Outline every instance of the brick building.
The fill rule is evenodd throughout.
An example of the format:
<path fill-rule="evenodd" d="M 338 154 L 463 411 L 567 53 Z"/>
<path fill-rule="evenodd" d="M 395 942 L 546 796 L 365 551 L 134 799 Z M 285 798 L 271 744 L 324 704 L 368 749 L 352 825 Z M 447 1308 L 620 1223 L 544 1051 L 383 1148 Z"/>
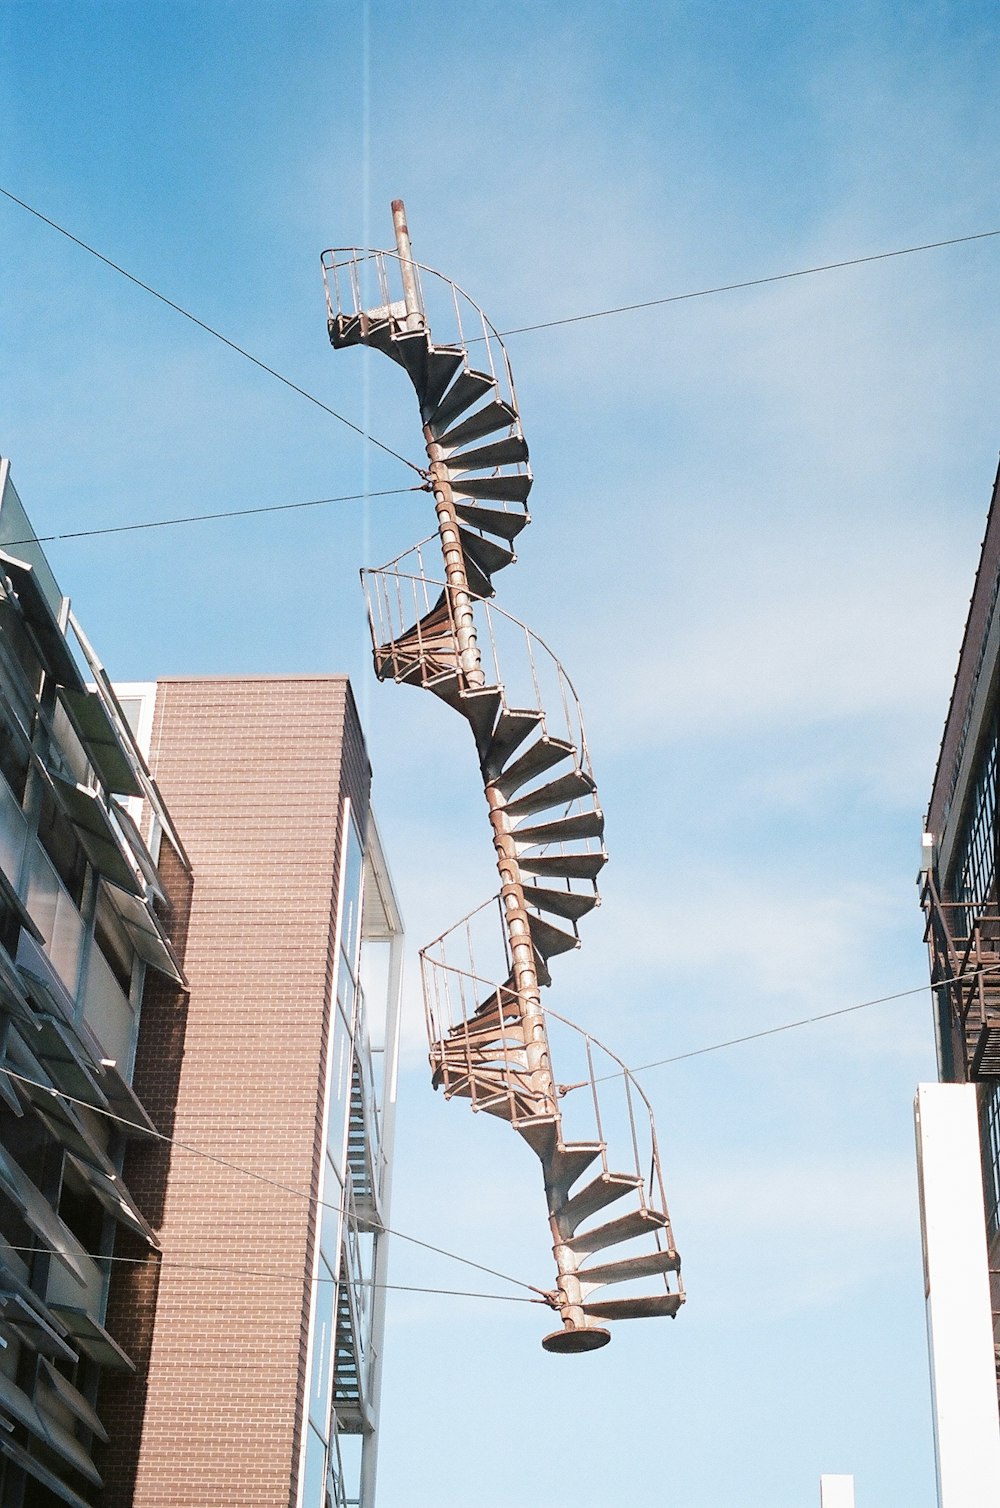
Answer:
<path fill-rule="evenodd" d="M 402 928 L 369 804 L 369 767 L 349 685 L 343 677 L 184 679 L 113 688 L 34 543 L 5 465 L 0 557 L 0 714 L 0 868 L 3 1064 L 0 1097 L 0 1499 L 7 1508 L 43 1508 L 59 1503 L 107 1508 L 342 1508 L 373 1503 L 386 1253 L 378 1231 L 387 1218 Z"/>

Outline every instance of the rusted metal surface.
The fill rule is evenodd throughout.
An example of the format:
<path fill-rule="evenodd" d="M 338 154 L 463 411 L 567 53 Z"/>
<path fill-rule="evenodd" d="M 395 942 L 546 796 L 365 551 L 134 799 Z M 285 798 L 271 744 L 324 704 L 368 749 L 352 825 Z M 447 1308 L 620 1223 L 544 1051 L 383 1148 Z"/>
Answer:
<path fill-rule="evenodd" d="M 396 252 L 344 248 L 322 254 L 329 332 L 333 347 L 370 344 L 406 370 L 418 395 L 437 533 L 379 570 L 364 572 L 376 675 L 429 690 L 468 720 L 479 759 L 500 883 L 499 894 L 421 952 L 433 1086 L 511 1124 L 542 1162 L 557 1284 L 547 1297 L 562 1325 L 542 1343 L 556 1353 L 590 1350 L 608 1343 L 606 1320 L 674 1315 L 685 1298 L 667 1210 L 652 1109 L 620 1059 L 542 1004 L 551 959 L 578 945 L 578 923 L 598 902 L 596 879 L 605 861 L 602 818 L 577 696 L 561 664 L 543 642 L 494 603 L 493 577 L 516 560 L 513 541 L 529 521 L 526 504 L 532 480 L 507 353 L 494 327 L 461 288 L 413 259 L 404 205 L 392 204 Z M 553 1071 L 553 1028 L 566 1078 L 557 1085 Z M 626 1298 L 592 1297 L 611 1284 L 629 1284 Z M 593 1260 L 611 1247 L 613 1258 Z"/>

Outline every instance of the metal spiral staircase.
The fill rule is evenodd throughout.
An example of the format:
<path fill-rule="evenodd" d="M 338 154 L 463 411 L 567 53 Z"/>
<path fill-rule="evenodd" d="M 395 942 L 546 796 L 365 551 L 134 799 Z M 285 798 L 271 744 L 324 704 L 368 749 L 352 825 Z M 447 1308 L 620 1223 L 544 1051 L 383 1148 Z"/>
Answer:
<path fill-rule="evenodd" d="M 413 261 L 403 205 L 393 201 L 396 252 L 340 247 L 321 256 L 332 346 L 371 346 L 404 367 L 417 393 L 427 454 L 426 483 L 435 500 L 437 534 L 365 578 L 377 676 L 431 691 L 468 721 L 478 754 L 500 879 L 500 893 L 420 953 L 434 1086 L 510 1123 L 541 1160 L 558 1282 L 547 1298 L 563 1324 L 542 1342 L 552 1352 L 598 1349 L 611 1338 L 600 1321 L 676 1314 L 685 1298 L 666 1205 L 652 1113 L 644 1094 L 620 1060 L 540 1002 L 552 958 L 579 945 L 578 924 L 599 902 L 596 880 L 606 860 L 604 828 L 577 697 L 564 669 L 540 639 L 492 602 L 494 575 L 515 561 L 514 541 L 529 521 L 526 505 L 532 479 L 506 350 L 483 312 L 452 282 Z M 553 1078 L 553 1043 L 563 1071 L 574 1066 L 564 1083 Z M 621 1297 L 592 1296 L 610 1285 L 628 1285 Z"/>

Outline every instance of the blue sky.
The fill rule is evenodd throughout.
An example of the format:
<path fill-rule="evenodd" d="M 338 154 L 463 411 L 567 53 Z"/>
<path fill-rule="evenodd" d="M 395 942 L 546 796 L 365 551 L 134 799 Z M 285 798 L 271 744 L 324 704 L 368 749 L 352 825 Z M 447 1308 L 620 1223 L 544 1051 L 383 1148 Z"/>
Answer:
<path fill-rule="evenodd" d="M 557 973 L 550 1000 L 638 1064 L 918 985 L 926 972 L 913 882 L 928 791 L 997 460 L 997 241 L 988 241 L 512 338 L 509 344 L 536 480 L 517 567 L 500 578 L 500 602 L 553 643 L 581 691 L 612 858 L 580 952 Z M 380 3 L 350 3 L 4 3 L 0 5 L 1 183 L 414 460 L 421 441 L 405 378 L 372 352 L 333 353 L 327 342 L 317 255 L 328 244 L 389 244 L 388 200 L 405 197 L 416 255 L 464 285 L 502 328 L 1000 227 L 994 93 L 997 12 L 987 3 L 672 4 Z M 668 1496 L 677 1508 L 793 1508 L 816 1500 L 820 1472 L 855 1472 L 859 1508 L 930 1508 L 934 1498 L 911 1112 L 914 1085 L 934 1072 L 929 1006 L 919 996 L 649 1072 L 690 1300 L 676 1323 L 621 1325 L 607 1351 L 574 1360 L 543 1355 L 538 1311 L 514 1304 L 394 1294 L 386 1372 L 381 1503 L 580 1508 Z M 430 1094 L 423 1062 L 415 950 L 492 892 L 490 845 L 469 747 L 444 707 L 371 679 L 358 566 L 384 562 L 431 530 L 425 497 L 413 496 L 51 546 L 53 566 L 113 674 L 350 671 L 360 691 L 376 772 L 375 798 L 412 940 L 395 1218 L 399 1228 L 544 1286 L 551 1267 L 536 1167 L 507 1130 Z M 39 533 L 408 485 L 407 470 L 5 201 L 0 207 L 4 284 L 1 448 Z M 395 1282 L 478 1288 L 462 1269 L 399 1245 Z"/>

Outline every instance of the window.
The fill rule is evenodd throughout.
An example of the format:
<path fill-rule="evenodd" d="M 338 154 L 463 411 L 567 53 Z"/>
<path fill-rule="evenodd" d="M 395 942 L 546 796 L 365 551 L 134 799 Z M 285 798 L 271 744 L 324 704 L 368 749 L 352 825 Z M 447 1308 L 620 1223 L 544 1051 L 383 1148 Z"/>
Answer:
<path fill-rule="evenodd" d="M 94 940 L 105 959 L 116 981 L 126 996 L 130 995 L 132 974 L 133 950 L 127 933 L 119 917 L 102 889 L 98 899 L 95 920 Z"/>
<path fill-rule="evenodd" d="M 46 790 L 43 796 L 38 832 L 39 841 L 51 861 L 53 866 L 76 905 L 80 905 L 86 873 L 86 857 L 77 837 L 73 825 L 61 810 L 51 792 Z"/>
<path fill-rule="evenodd" d="M 980 1106 L 980 1121 L 987 1235 L 991 1241 L 1000 1229 L 1000 1084 L 994 1081 L 985 1091 L 985 1097 Z"/>

